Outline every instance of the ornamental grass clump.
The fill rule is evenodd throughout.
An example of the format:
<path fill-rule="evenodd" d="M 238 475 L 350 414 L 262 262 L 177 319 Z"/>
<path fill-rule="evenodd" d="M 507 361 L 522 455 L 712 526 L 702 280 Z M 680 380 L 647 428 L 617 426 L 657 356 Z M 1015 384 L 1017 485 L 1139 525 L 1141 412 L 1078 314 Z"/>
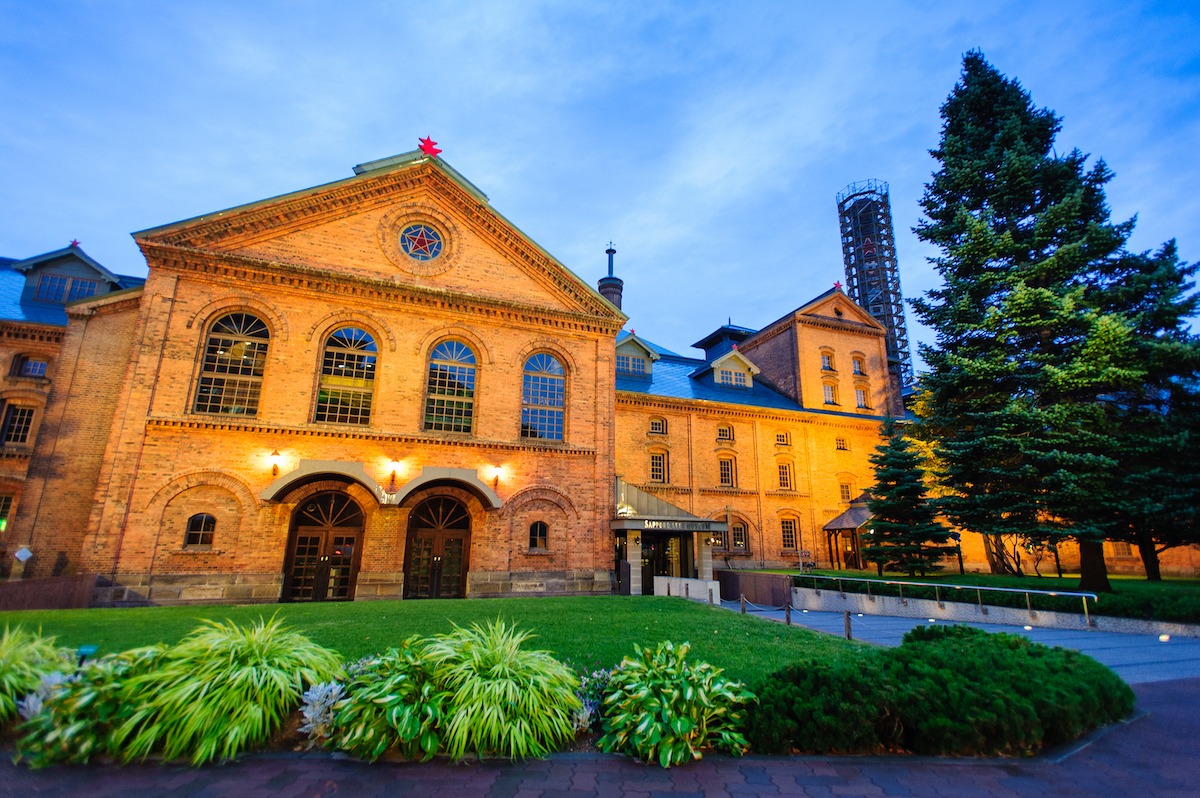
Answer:
<path fill-rule="evenodd" d="M 724 678 L 722 670 L 707 663 L 689 663 L 685 661 L 691 645 L 662 642 L 653 650 L 644 650 L 635 645 L 636 656 L 625 658 L 612 673 L 604 705 L 603 734 L 597 743 L 602 750 L 624 752 L 665 768 L 701 758 L 704 749 L 722 749 L 736 756 L 744 753 L 749 747 L 741 732 L 746 716 L 746 708 L 757 699 L 743 684 Z"/>
<path fill-rule="evenodd" d="M 41 684 L 43 675 L 55 672 L 68 672 L 74 668 L 73 660 L 69 651 L 56 646 L 53 637 L 44 637 L 38 633 L 27 631 L 22 626 L 10 627 L 6 624 L 0 640 L 0 727 L 15 717 L 18 703 L 29 694 L 35 692 Z"/>
<path fill-rule="evenodd" d="M 90 661 L 69 677 L 64 677 L 48 687 L 43 694 L 33 694 L 24 701 L 26 722 L 20 727 L 21 737 L 17 744 L 18 759 L 36 768 L 57 764 L 85 764 L 94 756 L 114 755 L 112 731 L 134 713 L 137 705 L 126 700 L 124 684 L 126 680 L 153 671 L 167 648 L 161 645 L 126 652 Z"/>
<path fill-rule="evenodd" d="M 156 669 L 124 681 L 124 698 L 138 707 L 114 732 L 113 743 L 120 758 L 127 761 L 157 752 L 168 759 L 187 756 L 196 766 L 219 758 L 231 758 L 244 749 L 267 743 L 289 713 L 296 708 L 307 685 L 340 679 L 343 673 L 338 653 L 315 644 L 273 619 L 246 626 L 209 621 L 165 653 Z"/>
<path fill-rule="evenodd" d="M 578 676 L 547 652 L 526 650 L 521 645 L 532 636 L 498 620 L 485 626 L 455 627 L 452 632 L 431 638 L 424 648 L 434 663 L 439 682 L 451 695 L 445 716 L 444 747 L 449 756 L 460 759 L 469 750 L 481 755 L 499 755 L 517 759 L 543 756 L 557 749 L 574 736 L 573 715 L 582 705 L 576 693 L 580 683 Z"/>
<path fill-rule="evenodd" d="M 433 757 L 441 747 L 440 728 L 449 694 L 436 683 L 432 659 L 424 653 L 418 638 L 414 637 L 407 640 L 399 647 L 357 663 L 350 681 L 343 690 L 339 684 L 311 691 L 313 721 L 300 731 L 320 733 L 322 716 L 318 709 L 320 703 L 331 691 L 345 696 L 333 703 L 326 732 L 328 745 L 369 761 L 377 760 L 385 751 L 394 748 L 406 758 L 425 761 Z"/>

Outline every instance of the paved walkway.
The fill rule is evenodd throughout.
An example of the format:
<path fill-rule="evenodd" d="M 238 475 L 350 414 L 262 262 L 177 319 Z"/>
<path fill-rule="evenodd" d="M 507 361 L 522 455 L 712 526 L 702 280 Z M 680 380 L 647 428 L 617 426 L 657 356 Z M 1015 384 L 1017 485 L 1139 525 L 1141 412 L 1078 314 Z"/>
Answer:
<path fill-rule="evenodd" d="M 1079 650 L 1110 667 L 1129 684 L 1200 677 L 1200 638 L 1171 636 L 1165 641 L 1154 635 L 1131 634 L 1080 629 L 1074 630 L 994 624 L 964 623 L 991 632 L 1004 632 L 1026 636 L 1035 642 Z M 862 615 L 851 613 L 851 633 L 854 639 L 892 646 L 898 645 L 904 634 L 919 624 L 929 625 L 929 620 L 886 616 Z M 840 612 L 822 612 L 793 610 L 792 623 L 839 636 L 844 636 L 844 614 Z M 748 614 L 780 622 L 784 620 L 783 610 L 756 610 Z M 737 611 L 739 602 L 724 602 L 724 606 Z M 1200 795 L 1200 772 L 1199 774 L 1196 795 Z"/>
<path fill-rule="evenodd" d="M 659 796 L 884 796 L 971 798 L 1193 798 L 1200 793 L 1200 774 L 1193 749 L 1200 733 L 1200 679 L 1137 684 L 1139 718 L 1105 730 L 1071 749 L 1029 760 L 874 757 L 715 757 L 667 771 L 619 757 L 567 754 L 525 763 L 417 764 L 379 763 L 372 765 L 320 756 L 256 755 L 226 766 L 196 769 L 174 766 L 85 767 L 32 771 L 3 762 L 0 766 L 0 797 L 83 796 L 90 798 L 163 797 L 196 798 L 239 797 L 317 798 L 321 796 L 497 798 L 655 798 Z"/>

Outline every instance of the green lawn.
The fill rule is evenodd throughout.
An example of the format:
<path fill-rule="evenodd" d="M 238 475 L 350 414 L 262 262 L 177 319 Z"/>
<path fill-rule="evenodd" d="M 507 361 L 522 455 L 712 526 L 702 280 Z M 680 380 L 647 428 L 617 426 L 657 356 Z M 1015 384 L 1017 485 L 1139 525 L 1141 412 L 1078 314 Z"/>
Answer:
<path fill-rule="evenodd" d="M 336 649 L 350 660 L 385 649 L 414 634 L 425 636 L 450 630 L 452 622 L 462 625 L 502 618 L 536 634 L 530 645 L 549 651 L 581 668 L 612 667 L 637 644 L 645 647 L 666 640 L 692 643 L 692 657 L 724 668 L 731 677 L 751 683 L 797 660 L 853 657 L 861 644 L 675 598 L 615 596 L 423 601 L 396 601 L 229 606 L 221 605 L 13 612 L 0 613 L 0 625 L 19 623 L 55 636 L 65 646 L 97 644 L 101 654 L 161 642 L 174 642 L 192 630 L 200 619 L 251 621 L 276 614 L 318 643 Z"/>

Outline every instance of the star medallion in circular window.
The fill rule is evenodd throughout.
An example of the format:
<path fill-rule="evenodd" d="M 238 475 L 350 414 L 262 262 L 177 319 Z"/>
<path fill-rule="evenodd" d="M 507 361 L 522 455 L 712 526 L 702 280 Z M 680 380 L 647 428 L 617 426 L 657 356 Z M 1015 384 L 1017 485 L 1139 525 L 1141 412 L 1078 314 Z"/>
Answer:
<path fill-rule="evenodd" d="M 456 243 L 459 237 L 457 227 L 447 215 L 434 207 L 418 202 L 412 202 L 393 208 L 380 219 L 377 229 L 377 241 L 382 251 L 394 266 L 407 273 L 423 276 L 440 274 L 452 268 L 456 259 Z"/>
<path fill-rule="evenodd" d="M 441 254 L 443 246 L 442 237 L 435 228 L 425 224 L 413 224 L 406 227 L 400 234 L 400 244 L 402 249 L 407 256 L 419 261 L 430 261 L 435 259 Z"/>

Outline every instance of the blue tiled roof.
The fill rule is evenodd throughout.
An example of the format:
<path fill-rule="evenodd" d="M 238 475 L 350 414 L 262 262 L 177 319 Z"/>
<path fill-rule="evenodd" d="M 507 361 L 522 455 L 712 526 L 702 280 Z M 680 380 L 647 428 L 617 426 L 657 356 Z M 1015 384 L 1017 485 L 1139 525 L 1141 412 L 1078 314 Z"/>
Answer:
<path fill-rule="evenodd" d="M 45 255 L 35 258 L 19 260 L 0 258 L 0 320 L 16 321 L 61 326 L 66 326 L 68 321 L 66 311 L 63 305 L 37 302 L 22 303 L 21 299 L 26 285 L 26 270 L 29 264 L 45 258 Z M 122 290 L 144 285 L 146 278 L 112 274 L 116 281 L 118 288 Z M 94 262 L 84 254 L 85 261 L 90 265 Z M 103 274 L 108 275 L 112 273 L 104 269 Z M 80 249 L 76 255 L 84 255 Z M 20 266 L 22 270 L 17 270 L 14 266 Z M 64 253 L 72 251 L 63 249 Z"/>
<path fill-rule="evenodd" d="M 678 356 L 665 350 L 657 350 L 664 353 L 660 360 L 653 364 L 650 378 L 641 378 L 618 375 L 616 379 L 616 390 L 621 391 L 681 399 L 708 401 L 752 406 L 762 408 L 800 411 L 802 407 L 790 399 L 755 380 L 750 388 L 721 387 L 712 383 L 710 379 L 694 378 L 689 375 L 705 365 L 705 360 Z"/>

